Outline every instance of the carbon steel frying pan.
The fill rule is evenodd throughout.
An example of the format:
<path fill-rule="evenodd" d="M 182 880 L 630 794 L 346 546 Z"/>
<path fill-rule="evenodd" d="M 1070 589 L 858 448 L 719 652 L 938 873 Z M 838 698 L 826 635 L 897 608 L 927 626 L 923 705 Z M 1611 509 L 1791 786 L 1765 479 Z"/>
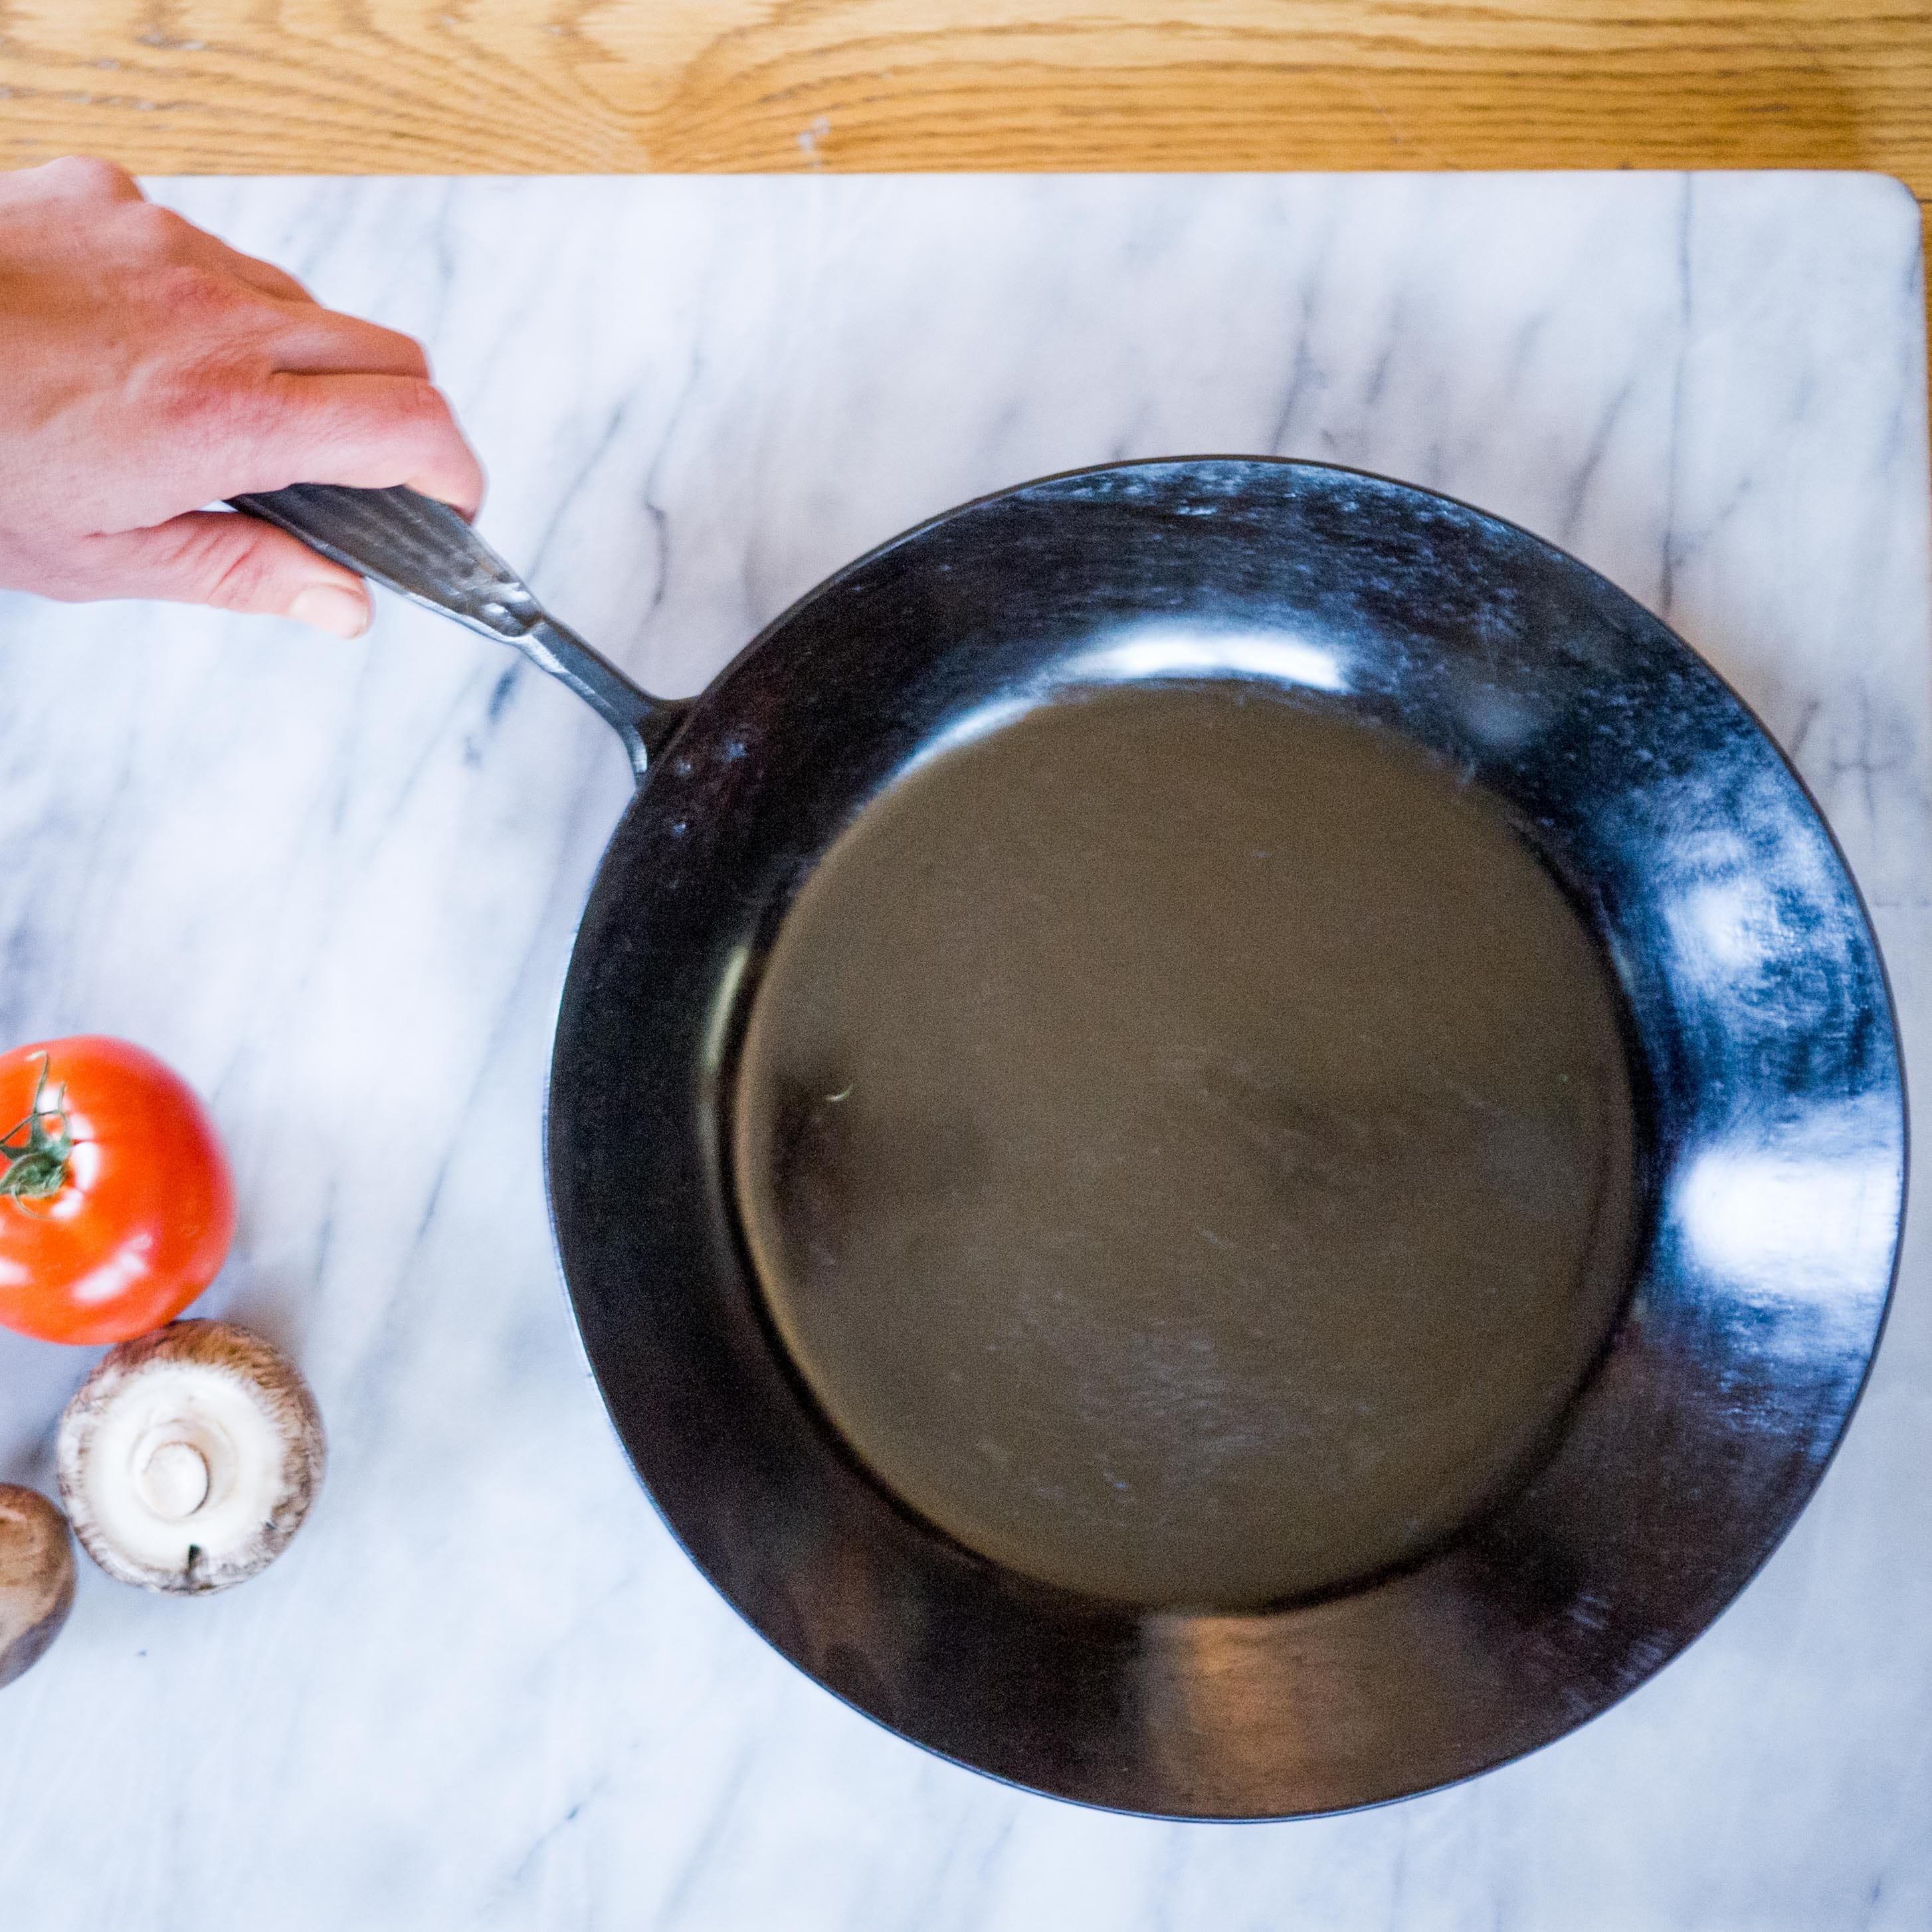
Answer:
<path fill-rule="evenodd" d="M 1039 482 L 955 509 L 858 560 L 790 609 L 689 704 L 648 698 L 554 620 L 455 514 L 406 494 L 302 487 L 241 502 L 366 574 L 521 650 L 607 718 L 640 777 L 585 910 L 561 1005 L 546 1126 L 555 1234 L 590 1361 L 638 1473 L 691 1556 L 753 1626 L 819 1682 L 910 1738 L 997 1777 L 1092 1804 L 1184 1816 L 1285 1816 L 1372 1804 L 1466 1777 L 1556 1738 L 1639 1684 L 1706 1626 L 1766 1559 L 1814 1488 L 1862 1387 L 1889 1297 L 1903 1207 L 1905 1127 L 1900 1057 L 1880 956 L 1851 878 L 1802 785 L 1741 703 L 1682 641 L 1600 576 L 1525 532 L 1438 496 L 1351 471 L 1269 460 L 1126 464 Z"/>

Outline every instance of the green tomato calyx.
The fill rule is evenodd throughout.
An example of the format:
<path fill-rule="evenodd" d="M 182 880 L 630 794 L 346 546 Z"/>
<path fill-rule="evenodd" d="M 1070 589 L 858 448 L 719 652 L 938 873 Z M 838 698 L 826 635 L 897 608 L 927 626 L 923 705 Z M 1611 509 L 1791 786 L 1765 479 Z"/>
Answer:
<path fill-rule="evenodd" d="M 64 1106 L 64 1088 L 49 1095 L 50 1058 L 44 1054 L 32 1112 L 0 1138 L 0 1154 L 5 1163 L 0 1169 L 0 1196 L 22 1202 L 45 1200 L 57 1195 L 65 1184 L 74 1144 Z"/>

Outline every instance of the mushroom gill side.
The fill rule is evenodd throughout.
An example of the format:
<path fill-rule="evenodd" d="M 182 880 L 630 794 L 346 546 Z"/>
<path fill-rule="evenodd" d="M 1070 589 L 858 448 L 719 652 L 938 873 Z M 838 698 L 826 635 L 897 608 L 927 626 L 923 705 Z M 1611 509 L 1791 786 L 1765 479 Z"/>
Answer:
<path fill-rule="evenodd" d="M 310 1511 L 327 1457 L 322 1424 L 310 1390 L 292 1360 L 259 1336 L 230 1323 L 194 1318 L 178 1322 L 110 1350 L 75 1394 L 60 1423 L 58 1458 L 60 1490 L 76 1536 L 94 1562 L 117 1580 L 174 1594 L 203 1594 L 228 1588 L 257 1574 L 280 1555 Z"/>

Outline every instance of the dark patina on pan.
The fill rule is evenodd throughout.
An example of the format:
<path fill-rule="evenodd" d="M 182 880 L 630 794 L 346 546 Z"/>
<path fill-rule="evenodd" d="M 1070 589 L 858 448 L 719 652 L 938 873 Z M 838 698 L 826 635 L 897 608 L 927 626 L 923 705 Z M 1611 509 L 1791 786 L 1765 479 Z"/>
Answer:
<path fill-rule="evenodd" d="M 303 488 L 248 502 L 324 550 L 529 652 L 616 725 L 641 773 L 582 921 L 557 1028 L 547 1132 L 553 1214 L 566 1279 L 597 1382 L 640 1477 L 692 1557 L 753 1626 L 818 1682 L 919 1744 L 1018 1784 L 1103 1807 L 1186 1816 L 1284 1817 L 1376 1803 L 1468 1776 L 1560 1736 L 1641 1683 L 1711 1622 L 1772 1550 L 1816 1486 L 1864 1381 L 1890 1294 L 1902 1209 L 1906 1132 L 1900 1056 L 1881 959 L 1854 884 L 1803 786 L 1741 702 L 1678 638 L 1599 575 L 1525 531 L 1420 489 L 1330 467 L 1244 458 L 1123 464 L 1036 482 L 952 511 L 861 559 L 788 610 L 688 706 L 646 698 L 554 620 L 454 518 L 396 494 Z"/>

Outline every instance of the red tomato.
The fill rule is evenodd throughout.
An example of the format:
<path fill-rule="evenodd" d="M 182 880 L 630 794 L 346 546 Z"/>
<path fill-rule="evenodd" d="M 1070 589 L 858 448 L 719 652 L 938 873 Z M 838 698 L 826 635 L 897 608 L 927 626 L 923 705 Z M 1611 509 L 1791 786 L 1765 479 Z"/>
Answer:
<path fill-rule="evenodd" d="M 0 1126 L 13 1123 L 0 1148 L 0 1324 L 43 1340 L 75 1343 L 113 1343 L 169 1322 L 208 1285 L 223 1264 L 233 1237 L 236 1204 L 230 1170 L 208 1116 L 195 1094 L 160 1060 L 125 1041 L 80 1036 L 0 1054 Z"/>

